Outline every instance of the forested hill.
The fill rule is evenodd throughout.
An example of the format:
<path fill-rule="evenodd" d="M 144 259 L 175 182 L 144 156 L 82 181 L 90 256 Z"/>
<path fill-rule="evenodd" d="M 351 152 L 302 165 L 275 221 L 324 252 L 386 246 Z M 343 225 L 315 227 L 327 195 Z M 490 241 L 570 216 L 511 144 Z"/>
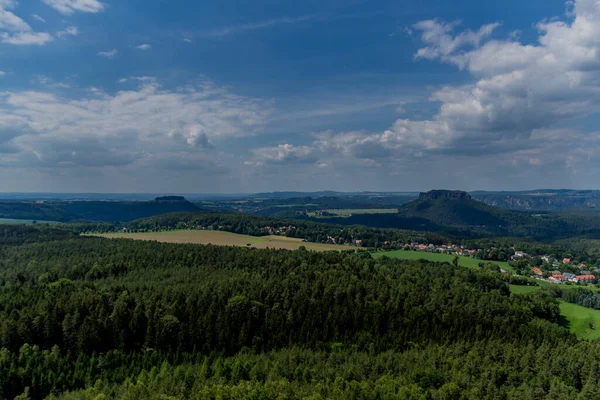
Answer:
<path fill-rule="evenodd" d="M 480 227 L 490 229 L 505 228 L 514 221 L 523 217 L 523 215 L 493 207 L 472 199 L 468 193 L 459 191 L 434 190 L 426 193 L 421 193 L 418 199 L 404 205 L 399 209 L 398 216 L 409 219 L 423 219 L 439 226 L 470 227 Z"/>
<path fill-rule="evenodd" d="M 70 221 L 128 221 L 171 212 L 184 211 L 200 211 L 201 209 L 184 198 L 177 196 L 164 196 L 151 201 L 59 201 L 35 202 L 0 202 L 0 218 L 45 220 L 65 222 Z"/>
<path fill-rule="evenodd" d="M 0 398 L 61 399 L 305 399 L 543 399 L 554 399 L 593 398 L 598 392 L 598 364 L 600 344 L 581 342 L 560 325 L 558 303 L 545 293 L 511 296 L 502 274 L 492 267 L 473 270 L 422 261 L 374 260 L 366 253 L 290 251 L 173 244 L 83 237 L 61 237 L 54 231 L 30 231 L 31 241 L 22 227 L 4 228 L 18 230 L 22 243 L 0 241 Z"/>
<path fill-rule="evenodd" d="M 356 224 L 384 228 L 396 228 L 423 231 L 429 231 L 457 237 L 511 236 L 526 237 L 542 240 L 586 235 L 590 237 L 600 238 L 600 214 L 586 213 L 538 213 L 506 210 L 488 205 L 474 199 L 466 192 L 437 190 L 421 194 L 418 199 L 407 203 L 400 207 L 398 214 L 389 214 L 355 215 L 348 218 L 340 218 L 320 219 L 325 222 L 352 225 Z"/>

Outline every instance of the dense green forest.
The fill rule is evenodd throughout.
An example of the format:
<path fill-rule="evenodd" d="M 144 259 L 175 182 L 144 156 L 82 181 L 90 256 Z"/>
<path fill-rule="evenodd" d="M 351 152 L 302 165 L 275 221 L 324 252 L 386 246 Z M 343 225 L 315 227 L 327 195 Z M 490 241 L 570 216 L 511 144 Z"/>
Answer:
<path fill-rule="evenodd" d="M 371 258 L 368 253 L 267 250 L 115 240 L 77 236 L 70 231 L 44 227 L 5 227 L 0 240 L 0 398 L 120 399 L 209 398 L 229 399 L 326 398 L 385 399 L 594 398 L 598 393 L 600 345 L 580 341 L 561 325 L 558 304 L 549 290 L 526 295 L 511 295 L 504 276 L 490 266 L 477 271 L 438 263 Z"/>

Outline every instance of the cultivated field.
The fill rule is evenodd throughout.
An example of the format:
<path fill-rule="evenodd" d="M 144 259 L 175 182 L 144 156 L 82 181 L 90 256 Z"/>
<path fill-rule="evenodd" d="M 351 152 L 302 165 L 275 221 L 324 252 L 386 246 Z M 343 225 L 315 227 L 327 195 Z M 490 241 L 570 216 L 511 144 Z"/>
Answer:
<path fill-rule="evenodd" d="M 368 214 L 393 214 L 398 213 L 398 208 L 387 208 L 385 209 L 332 209 L 322 210 L 328 213 L 332 214 L 336 217 L 348 218 L 353 215 Z M 329 218 L 332 216 L 326 216 L 318 215 L 317 212 L 310 212 L 306 214 L 310 217 L 321 218 Z"/>
<path fill-rule="evenodd" d="M 324 244 L 304 242 L 300 239 L 280 236 L 270 236 L 258 237 L 243 235 L 220 231 L 186 230 L 178 231 L 153 232 L 145 233 L 110 233 L 93 235 L 109 238 L 125 238 L 139 240 L 145 240 L 172 243 L 211 244 L 215 245 L 247 247 L 262 248 L 270 248 L 296 250 L 301 246 L 305 246 L 307 249 L 320 251 L 335 250 L 349 250 L 354 248 L 346 246 Z"/>
<path fill-rule="evenodd" d="M 396 251 L 382 252 L 375 252 L 371 254 L 375 258 L 379 258 L 385 256 L 392 258 L 397 258 L 411 260 L 416 260 L 423 259 L 436 262 L 447 262 L 452 263 L 454 256 L 449 254 L 417 251 L 394 250 Z M 459 256 L 459 265 L 470 268 L 474 268 L 478 267 L 478 264 L 485 261 L 469 257 Z M 490 262 L 498 265 L 502 268 L 508 271 L 513 271 L 513 269 L 507 262 L 491 261 Z"/>
<path fill-rule="evenodd" d="M 57 224 L 60 222 L 53 221 L 34 220 L 16 219 L 12 219 L 0 218 L 0 225 L 33 225 L 35 221 L 37 225 L 38 224 Z"/>

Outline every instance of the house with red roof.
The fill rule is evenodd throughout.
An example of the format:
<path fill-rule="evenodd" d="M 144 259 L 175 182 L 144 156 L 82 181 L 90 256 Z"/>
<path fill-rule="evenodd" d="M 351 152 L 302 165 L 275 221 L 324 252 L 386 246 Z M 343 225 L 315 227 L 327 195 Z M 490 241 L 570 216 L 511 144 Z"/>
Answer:
<path fill-rule="evenodd" d="M 593 283 L 595 280 L 596 279 L 594 275 L 577 275 L 576 278 L 578 283 Z"/>
<path fill-rule="evenodd" d="M 541 268 L 535 267 L 533 269 L 534 274 L 539 275 L 537 276 L 541 276 L 544 273 L 539 269 Z"/>

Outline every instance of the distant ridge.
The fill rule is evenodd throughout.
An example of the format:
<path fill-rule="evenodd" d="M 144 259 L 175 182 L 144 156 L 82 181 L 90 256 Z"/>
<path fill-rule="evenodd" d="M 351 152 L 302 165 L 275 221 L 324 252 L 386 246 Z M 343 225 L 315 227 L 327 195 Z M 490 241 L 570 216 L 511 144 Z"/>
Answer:
<path fill-rule="evenodd" d="M 42 203 L 32 202 L 0 202 L 0 218 L 27 219 L 46 220 L 63 222 L 76 221 L 123 222 L 173 212 L 199 212 L 201 209 L 181 196 L 162 196 L 149 201 L 98 201 L 94 200 L 86 201 L 47 201 Z"/>
<path fill-rule="evenodd" d="M 433 190 L 428 192 L 421 192 L 419 196 L 419 200 L 427 200 L 425 199 L 434 200 L 458 200 L 456 201 L 472 200 L 472 197 L 466 192 L 458 190 Z"/>

